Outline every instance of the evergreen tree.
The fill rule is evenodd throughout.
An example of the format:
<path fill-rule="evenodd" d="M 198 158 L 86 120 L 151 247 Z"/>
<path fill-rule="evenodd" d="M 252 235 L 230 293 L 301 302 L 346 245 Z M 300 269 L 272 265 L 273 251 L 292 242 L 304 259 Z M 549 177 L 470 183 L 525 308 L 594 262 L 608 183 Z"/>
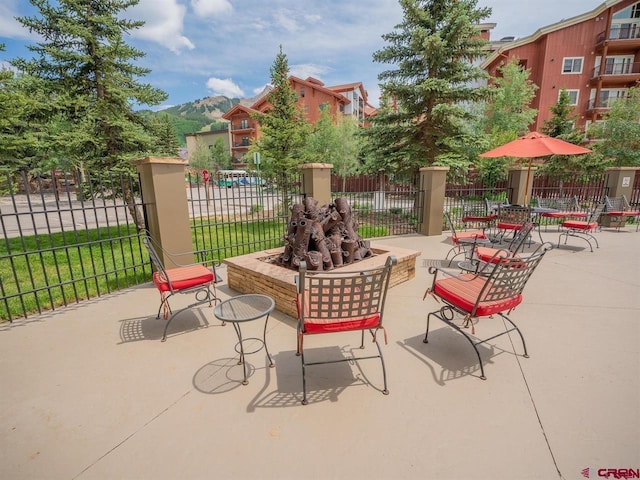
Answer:
<path fill-rule="evenodd" d="M 156 145 L 153 152 L 159 155 L 176 157 L 179 153 L 180 146 L 177 138 L 169 115 L 165 114 L 160 114 L 155 116 L 151 117 L 151 126 L 153 133 L 156 138 Z"/>
<path fill-rule="evenodd" d="M 17 18 L 23 25 L 42 38 L 42 42 L 28 48 L 35 54 L 33 59 L 16 59 L 11 62 L 20 72 L 42 79 L 54 105 L 56 142 L 42 147 L 42 151 L 53 149 L 60 155 L 92 169 L 124 168 L 131 171 L 130 159 L 155 152 L 156 139 L 153 130 L 140 114 L 133 111 L 134 106 L 159 104 L 167 95 L 160 90 L 139 82 L 136 78 L 145 75 L 150 71 L 132 63 L 145 55 L 123 42 L 123 36 L 143 25 L 142 21 L 133 21 L 123 18 L 124 10 L 138 3 L 138 0 L 111 0 L 107 2 L 100 0 L 29 0 L 39 10 L 39 16 Z"/>
<path fill-rule="evenodd" d="M 384 71 L 378 76 L 385 105 L 371 121 L 372 127 L 366 131 L 368 139 L 369 170 L 391 173 L 395 171 L 415 171 L 418 167 L 435 164 L 460 165 L 468 162 L 465 148 L 474 142 L 464 124 L 472 117 L 465 103 L 478 101 L 488 98 L 490 89 L 477 83 L 486 78 L 486 73 L 476 65 L 477 60 L 485 58 L 487 42 L 482 39 L 477 24 L 492 13 L 490 8 L 476 8 L 477 0 L 399 0 L 405 14 L 402 23 L 396 26 L 394 32 L 382 36 L 390 44 L 373 54 L 374 61 L 389 64 L 396 64 L 397 68 Z"/>
<path fill-rule="evenodd" d="M 292 178 L 299 173 L 298 166 L 304 162 L 303 151 L 309 132 L 309 127 L 302 112 L 296 104 L 296 95 L 291 86 L 289 79 L 289 70 L 287 58 L 281 47 L 270 70 L 271 83 L 274 89 L 268 95 L 269 107 L 267 111 L 256 116 L 261 128 L 261 136 L 251 150 L 261 152 L 262 169 L 269 175 L 282 174 Z"/>

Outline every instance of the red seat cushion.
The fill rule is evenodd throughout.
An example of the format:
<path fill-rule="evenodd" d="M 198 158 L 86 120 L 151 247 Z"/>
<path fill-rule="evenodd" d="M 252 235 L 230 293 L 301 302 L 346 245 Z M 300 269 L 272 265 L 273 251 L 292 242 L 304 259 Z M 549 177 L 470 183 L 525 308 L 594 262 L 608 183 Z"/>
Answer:
<path fill-rule="evenodd" d="M 490 247 L 486 247 L 478 246 L 476 249 L 476 255 L 481 261 L 495 263 L 510 256 L 510 254 L 507 250 L 495 249 Z M 518 259 L 520 258 L 517 254 L 512 257 Z"/>
<path fill-rule="evenodd" d="M 574 220 L 569 220 L 562 222 L 562 226 L 566 228 L 578 230 L 582 230 L 587 231 L 596 229 L 598 226 L 598 222 L 590 222 Z"/>
<path fill-rule="evenodd" d="M 585 218 L 588 216 L 587 212 L 580 212 L 574 211 L 572 212 L 567 212 L 568 215 L 566 216 L 573 218 Z"/>
<path fill-rule="evenodd" d="M 476 222 L 491 221 L 498 217 L 495 215 L 489 215 L 487 216 L 466 216 L 462 217 L 462 222 Z"/>
<path fill-rule="evenodd" d="M 472 274 L 465 274 L 458 277 L 453 277 L 437 280 L 434 287 L 434 293 L 442 298 L 449 303 L 458 307 L 464 311 L 471 313 L 478 297 L 487 280 L 486 278 L 476 276 Z M 480 301 L 475 314 L 476 317 L 488 316 L 498 312 L 507 311 L 519 305 L 522 301 L 522 295 L 518 294 L 511 298 L 494 301 Z"/>
<path fill-rule="evenodd" d="M 214 280 L 214 276 L 212 271 L 202 265 L 192 265 L 188 266 L 180 267 L 165 270 L 174 290 L 183 290 L 205 284 Z M 153 277 L 154 282 L 159 291 L 163 292 L 171 290 L 169 283 L 166 279 L 162 278 L 161 272 L 154 272 Z"/>
<path fill-rule="evenodd" d="M 460 239 L 474 239 L 472 238 L 481 239 L 486 239 L 488 238 L 485 233 L 481 230 L 471 230 L 465 231 L 457 232 L 455 236 L 452 236 L 452 241 L 457 244 Z"/>
<path fill-rule="evenodd" d="M 519 230 L 522 226 L 522 224 L 503 222 L 499 222 L 497 226 L 498 230 Z"/>
<path fill-rule="evenodd" d="M 625 211 L 624 214 L 626 216 L 640 216 L 640 211 Z"/>
<path fill-rule="evenodd" d="M 542 217 L 553 218 L 564 218 L 570 216 L 571 212 L 558 211 L 556 212 L 544 212 L 540 214 Z"/>

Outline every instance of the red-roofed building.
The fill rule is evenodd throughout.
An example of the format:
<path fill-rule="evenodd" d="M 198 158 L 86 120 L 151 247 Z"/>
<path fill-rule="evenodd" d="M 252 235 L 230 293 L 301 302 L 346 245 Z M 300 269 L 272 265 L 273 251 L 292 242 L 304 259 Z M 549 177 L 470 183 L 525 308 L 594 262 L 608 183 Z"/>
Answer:
<path fill-rule="evenodd" d="M 361 125 L 365 126 L 367 118 L 375 113 L 375 108 L 368 104 L 366 91 L 360 82 L 330 87 L 326 87 L 320 80 L 310 77 L 304 80 L 294 76 L 289 77 L 292 88 L 296 95 L 297 103 L 302 107 L 307 121 L 312 124 L 318 121 L 322 110 L 329 109 L 332 117 L 337 119 L 342 115 L 352 115 L 357 118 Z M 268 100 L 268 95 L 264 95 L 249 107 L 237 105 L 225 113 L 222 118 L 229 121 L 231 154 L 234 162 L 240 163 L 247 152 L 252 141 L 260 137 L 259 123 L 251 117 L 253 113 L 267 112 L 270 107 Z"/>
<path fill-rule="evenodd" d="M 514 57 L 518 58 L 521 65 L 530 70 L 530 78 L 539 88 L 531 106 L 539 111 L 532 129 L 540 131 L 552 116 L 550 107 L 557 103 L 561 89 L 566 89 L 575 107 L 574 113 L 577 117 L 575 128 L 583 129 L 593 122 L 598 121 L 609 108 L 609 100 L 624 97 L 629 88 L 640 85 L 640 2 L 636 0 L 608 0 L 593 10 L 539 29 L 532 35 L 504 44 L 495 50 L 481 66 L 492 76 L 496 76 L 499 68 Z"/>

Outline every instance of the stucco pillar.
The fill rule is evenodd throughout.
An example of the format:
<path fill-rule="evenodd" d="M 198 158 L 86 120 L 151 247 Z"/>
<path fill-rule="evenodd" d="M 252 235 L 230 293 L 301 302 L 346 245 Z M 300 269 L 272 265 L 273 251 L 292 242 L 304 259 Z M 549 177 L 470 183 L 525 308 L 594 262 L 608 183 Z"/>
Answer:
<path fill-rule="evenodd" d="M 446 177 L 450 167 L 425 167 L 420 169 L 420 190 L 423 194 L 423 217 L 420 224 L 419 233 L 429 236 L 438 235 L 442 234 L 444 205 L 446 184 Z"/>
<path fill-rule="evenodd" d="M 332 164 L 318 163 L 309 163 L 300 166 L 302 174 L 302 184 L 303 192 L 307 197 L 312 197 L 317 201 L 319 205 L 327 204 L 331 202 L 331 174 Z"/>
<path fill-rule="evenodd" d="M 605 193 L 610 197 L 619 197 L 623 195 L 630 201 L 636 173 L 640 168 L 634 167 L 610 167 L 605 170 Z M 610 227 L 620 227 L 626 225 L 626 217 L 609 216 L 605 215 L 600 218 L 601 226 Z"/>
<path fill-rule="evenodd" d="M 536 168 L 531 166 L 530 172 L 528 167 L 511 167 L 508 172 L 508 179 L 507 183 L 508 193 L 508 202 L 513 205 L 529 205 L 531 198 L 533 183 L 533 179 Z"/>
<path fill-rule="evenodd" d="M 141 178 L 141 185 L 146 214 L 148 228 L 153 239 L 159 243 L 169 253 L 189 253 L 175 260 L 182 264 L 194 263 L 193 246 L 189 222 L 189 216 L 185 183 L 185 168 L 187 161 L 179 158 L 159 157 L 146 157 L 134 161 Z M 163 252 L 158 252 L 167 268 L 175 266 L 168 258 L 164 258 Z"/>

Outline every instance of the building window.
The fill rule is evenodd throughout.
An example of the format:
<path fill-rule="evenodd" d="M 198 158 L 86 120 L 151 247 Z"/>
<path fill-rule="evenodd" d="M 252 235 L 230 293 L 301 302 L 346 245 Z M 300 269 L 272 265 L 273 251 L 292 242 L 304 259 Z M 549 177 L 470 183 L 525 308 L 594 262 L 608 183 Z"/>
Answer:
<path fill-rule="evenodd" d="M 305 97 L 305 92 L 304 88 L 301 88 L 300 91 L 300 97 L 303 98 Z"/>
<path fill-rule="evenodd" d="M 240 128 L 243 129 L 248 129 L 249 127 L 249 123 L 248 119 L 242 119 L 240 123 Z"/>
<path fill-rule="evenodd" d="M 329 107 L 328 103 L 324 103 L 319 105 L 319 109 L 320 111 L 324 111 L 328 109 Z"/>
<path fill-rule="evenodd" d="M 578 103 L 579 90 L 566 90 L 567 94 L 569 95 L 570 101 L 569 105 L 574 106 L 576 106 Z M 559 101 L 559 96 L 558 99 Z"/>
<path fill-rule="evenodd" d="M 562 74 L 582 74 L 583 58 L 581 57 L 574 57 L 572 58 L 564 58 L 563 63 L 563 67 Z"/>

